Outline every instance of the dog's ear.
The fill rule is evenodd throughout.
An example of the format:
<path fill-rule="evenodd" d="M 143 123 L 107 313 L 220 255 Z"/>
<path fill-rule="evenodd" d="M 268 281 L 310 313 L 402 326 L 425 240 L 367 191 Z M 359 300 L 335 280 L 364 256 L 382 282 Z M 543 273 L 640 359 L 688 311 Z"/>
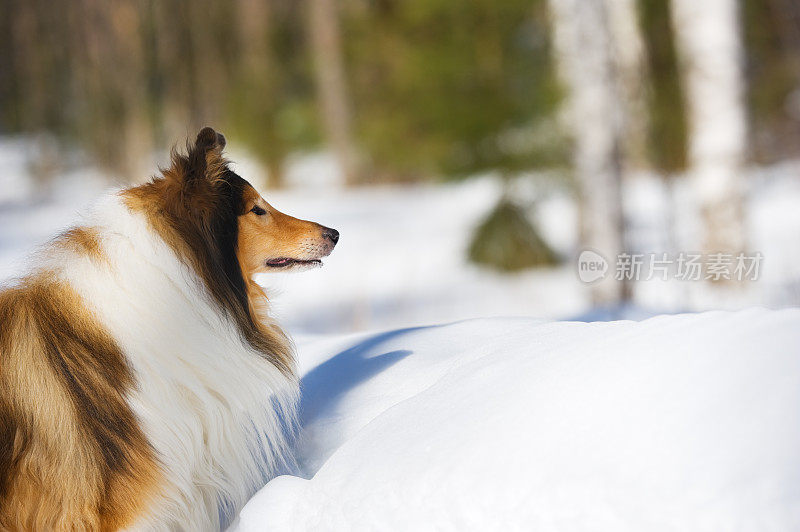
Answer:
<path fill-rule="evenodd" d="M 222 153 L 226 143 L 225 137 L 210 127 L 205 127 L 198 133 L 194 145 L 189 145 L 188 156 L 188 163 L 184 173 L 184 178 L 187 182 L 200 179 L 214 183 L 221 179 L 228 162 L 223 158 Z"/>
<path fill-rule="evenodd" d="M 205 127 L 197 135 L 195 143 L 195 149 L 207 151 L 215 151 L 220 155 L 226 144 L 225 137 L 210 127 Z"/>

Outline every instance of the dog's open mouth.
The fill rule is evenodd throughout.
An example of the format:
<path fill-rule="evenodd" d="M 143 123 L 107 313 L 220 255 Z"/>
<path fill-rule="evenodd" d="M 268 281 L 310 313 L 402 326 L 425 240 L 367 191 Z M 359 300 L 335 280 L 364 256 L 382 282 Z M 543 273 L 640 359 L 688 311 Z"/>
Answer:
<path fill-rule="evenodd" d="M 271 259 L 266 261 L 266 265 L 272 268 L 285 268 L 296 265 L 301 266 L 318 266 L 322 264 L 322 261 L 318 259 L 304 260 L 289 258 L 281 258 Z"/>

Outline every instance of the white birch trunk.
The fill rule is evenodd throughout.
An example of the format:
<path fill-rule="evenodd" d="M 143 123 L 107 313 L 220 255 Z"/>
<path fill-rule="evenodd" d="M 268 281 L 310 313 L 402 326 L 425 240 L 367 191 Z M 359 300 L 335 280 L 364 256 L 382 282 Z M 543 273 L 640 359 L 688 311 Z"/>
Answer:
<path fill-rule="evenodd" d="M 624 117 L 612 55 L 613 48 L 606 0 L 549 0 L 549 4 L 559 70 L 568 91 L 566 118 L 574 140 L 574 167 L 581 197 L 581 229 L 583 245 L 599 252 L 609 260 L 612 275 L 616 258 L 624 249 L 621 190 Z M 613 304 L 625 299 L 626 291 L 624 285 L 609 279 L 593 285 L 593 298 L 597 304 Z"/>
<path fill-rule="evenodd" d="M 744 230 L 742 202 L 742 171 L 746 142 L 746 121 L 743 103 L 743 78 L 741 70 L 741 48 L 736 0 L 672 0 L 672 19 L 683 76 L 684 89 L 687 99 L 690 131 L 689 148 L 690 173 L 699 202 L 704 225 L 702 247 L 708 253 L 741 251 L 744 246 Z"/>

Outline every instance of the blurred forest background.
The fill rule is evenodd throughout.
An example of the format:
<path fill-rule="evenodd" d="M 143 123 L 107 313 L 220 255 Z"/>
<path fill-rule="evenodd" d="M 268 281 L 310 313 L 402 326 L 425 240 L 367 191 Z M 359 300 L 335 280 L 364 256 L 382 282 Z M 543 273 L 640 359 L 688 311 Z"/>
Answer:
<path fill-rule="evenodd" d="M 702 223 L 699 247 L 706 251 L 739 251 L 747 247 L 743 201 L 747 166 L 772 164 L 800 156 L 800 3 L 791 0 L 310 0 L 0 0 L 0 135 L 30 138 L 36 147 L 30 173 L 44 184 L 58 176 L 65 164 L 94 164 L 115 177 L 136 183 L 153 173 L 159 152 L 205 125 L 214 125 L 263 168 L 263 187 L 285 188 L 287 161 L 297 155 L 324 151 L 333 155 L 342 187 L 451 181 L 490 172 L 504 180 L 541 175 L 561 181 L 574 192 L 580 205 L 580 242 L 611 257 L 630 248 L 622 202 L 624 184 L 640 171 L 659 176 L 667 186 L 679 175 L 691 180 Z M 511 186 L 475 233 L 468 251 L 473 260 L 507 271 L 559 261 L 515 198 Z M 593 289 L 595 303 L 620 301 L 630 296 L 624 283 L 604 283 Z"/>

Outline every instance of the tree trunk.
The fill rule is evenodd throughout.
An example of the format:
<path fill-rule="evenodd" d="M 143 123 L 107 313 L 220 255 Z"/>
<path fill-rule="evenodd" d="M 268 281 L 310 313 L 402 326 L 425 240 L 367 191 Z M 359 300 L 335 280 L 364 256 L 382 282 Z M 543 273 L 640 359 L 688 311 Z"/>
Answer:
<path fill-rule="evenodd" d="M 736 0 L 672 0 L 672 18 L 688 107 L 689 127 L 689 170 L 699 202 L 703 223 L 702 249 L 708 253 L 735 253 L 744 249 L 744 230 L 742 200 L 742 168 L 745 154 L 746 136 L 746 122 L 743 100 L 742 56 Z"/>
<path fill-rule="evenodd" d="M 611 61 L 621 99 L 619 110 L 623 115 L 624 156 L 623 163 L 625 173 L 632 169 L 645 167 L 647 159 L 647 140 L 648 118 L 645 88 L 645 81 L 647 77 L 647 67 L 645 59 L 645 47 L 640 27 L 636 0 L 605 0 L 608 16 L 608 26 L 611 39 Z"/>
<path fill-rule="evenodd" d="M 584 246 L 600 253 L 608 260 L 611 273 L 605 280 L 592 285 L 592 295 L 596 304 L 615 304 L 627 299 L 629 294 L 624 282 L 617 282 L 611 279 L 616 258 L 624 249 L 621 184 L 623 171 L 624 127 L 623 104 L 620 93 L 620 83 L 614 66 L 612 40 L 607 3 L 603 0 L 549 0 L 559 70 L 568 90 L 567 119 L 574 141 L 574 164 L 581 202 L 581 233 Z"/>
<path fill-rule="evenodd" d="M 284 166 L 287 146 L 276 130 L 277 126 L 275 118 L 277 106 L 281 105 L 277 89 L 279 65 L 274 56 L 271 47 L 271 33 L 279 21 L 275 20 L 274 3 L 267 0 L 238 0 L 238 15 L 240 59 L 238 84 L 246 115 L 238 117 L 238 126 L 243 129 L 249 143 L 255 144 L 254 149 L 256 155 L 266 168 L 266 178 L 260 181 L 257 188 L 280 188 L 284 186 Z"/>
<path fill-rule="evenodd" d="M 141 14 L 131 2 L 108 3 L 92 0 L 74 4 L 77 11 L 81 5 L 84 10 L 76 17 L 79 29 L 75 36 L 81 56 L 74 69 L 74 74 L 84 87 L 88 110 L 82 126 L 102 164 L 130 182 L 142 182 L 148 177 L 153 146 L 152 130 L 147 113 L 147 93 L 144 77 L 145 68 L 140 30 Z M 97 20 L 107 21 L 107 24 L 95 24 Z"/>
<path fill-rule="evenodd" d="M 326 135 L 331 143 L 346 184 L 355 184 L 360 178 L 356 151 L 352 135 L 351 120 L 351 113 L 346 86 L 346 80 L 336 0 L 310 0 L 309 9 L 309 30 L 318 92 Z"/>
<path fill-rule="evenodd" d="M 271 159 L 267 163 L 266 181 L 265 186 L 271 189 L 277 189 L 285 187 L 285 168 L 283 160 Z"/>

